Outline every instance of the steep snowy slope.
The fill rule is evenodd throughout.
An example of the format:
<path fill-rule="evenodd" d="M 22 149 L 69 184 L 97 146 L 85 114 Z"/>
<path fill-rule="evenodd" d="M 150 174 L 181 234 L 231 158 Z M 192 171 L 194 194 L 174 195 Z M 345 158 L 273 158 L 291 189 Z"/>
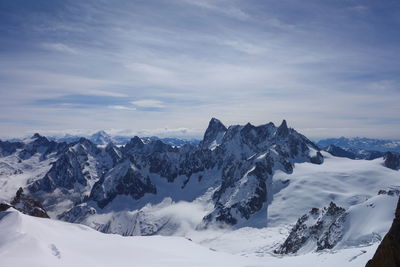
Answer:
<path fill-rule="evenodd" d="M 29 266 L 33 267 L 82 266 L 127 266 L 156 267 L 203 266 L 212 267 L 229 266 L 254 267 L 269 266 L 273 267 L 320 266 L 332 267 L 343 266 L 364 266 L 368 259 L 372 257 L 376 246 L 364 248 L 345 249 L 335 253 L 310 253 L 306 255 L 290 257 L 275 257 L 269 254 L 262 257 L 249 256 L 245 257 L 208 249 L 181 237 L 165 237 L 161 236 L 143 237 L 123 237 L 119 235 L 102 234 L 86 226 L 27 216 L 13 210 L 0 213 L 0 254 L 2 267 L 22 267 Z"/>

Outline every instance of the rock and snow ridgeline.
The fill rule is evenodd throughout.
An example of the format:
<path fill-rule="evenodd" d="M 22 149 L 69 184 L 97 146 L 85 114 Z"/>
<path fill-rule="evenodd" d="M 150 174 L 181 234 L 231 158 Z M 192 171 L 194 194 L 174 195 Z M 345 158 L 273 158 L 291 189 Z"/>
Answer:
<path fill-rule="evenodd" d="M 186 203 L 190 203 L 190 209 L 195 209 L 195 218 L 184 218 L 191 228 L 202 229 L 217 226 L 267 226 L 267 211 L 272 204 L 271 223 L 276 220 L 278 212 L 285 214 L 291 210 L 295 200 L 299 214 L 286 220 L 293 224 L 299 215 L 314 207 L 310 212 L 300 217 L 285 242 L 275 249 L 279 253 L 298 253 L 336 247 L 345 241 L 349 244 L 360 242 L 366 245 L 372 237 L 364 234 L 358 240 L 345 236 L 351 230 L 349 223 L 355 224 L 352 213 L 376 212 L 370 207 L 364 212 L 366 201 L 381 189 L 392 193 L 392 177 L 398 176 L 398 159 L 395 154 L 372 160 L 366 166 L 361 160 L 357 164 L 357 175 L 350 179 L 340 170 L 348 161 L 331 160 L 330 155 L 321 151 L 315 144 L 293 129 L 289 128 L 284 120 L 278 128 L 272 123 L 256 126 L 250 124 L 226 127 L 218 120 L 213 117 L 199 145 L 186 144 L 178 147 L 166 144 L 157 139 L 142 139 L 134 136 L 124 147 L 111 144 L 99 147 L 85 137 L 71 143 L 51 141 L 37 133 L 30 139 L 19 142 L 0 142 L 1 166 L 16 179 L 20 179 L 16 185 L 21 186 L 34 198 L 40 200 L 51 217 L 71 222 L 82 223 L 103 232 L 130 235 L 174 234 L 178 231 L 181 217 L 175 218 L 171 214 L 173 207 L 185 207 Z M 377 165 L 384 165 L 392 169 L 378 170 L 379 177 L 390 174 L 381 185 L 365 176 Z M 296 166 L 311 166 L 308 176 L 300 179 L 298 175 L 292 175 Z M 5 180 L 5 192 L 16 187 L 10 182 Z M 333 169 L 324 163 L 327 157 L 333 164 Z M 391 197 L 387 194 L 386 198 L 389 204 Z M 362 189 L 351 192 L 353 187 Z M 342 202 L 336 203 L 336 196 Z"/>

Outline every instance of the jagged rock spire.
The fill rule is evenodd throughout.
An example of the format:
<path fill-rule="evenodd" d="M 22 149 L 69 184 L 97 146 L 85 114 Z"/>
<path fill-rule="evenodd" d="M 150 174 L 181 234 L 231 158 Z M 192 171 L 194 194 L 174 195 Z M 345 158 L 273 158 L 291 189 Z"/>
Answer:
<path fill-rule="evenodd" d="M 31 137 L 35 139 L 43 137 L 38 133 L 33 133 L 35 134 Z"/>
<path fill-rule="evenodd" d="M 142 145 L 144 144 L 140 137 L 136 136 L 135 136 L 130 140 L 129 144 L 134 145 Z"/>
<path fill-rule="evenodd" d="M 220 140 L 224 134 L 227 130 L 227 129 L 221 121 L 213 117 L 210 121 L 206 131 L 202 142 L 201 145 L 204 148 L 210 148 L 210 147 L 213 143 L 217 144 L 222 140 Z"/>
<path fill-rule="evenodd" d="M 286 120 L 284 119 L 281 124 L 278 128 L 276 132 L 276 135 L 280 137 L 283 137 L 288 135 L 289 134 L 289 130 L 287 126 Z"/>

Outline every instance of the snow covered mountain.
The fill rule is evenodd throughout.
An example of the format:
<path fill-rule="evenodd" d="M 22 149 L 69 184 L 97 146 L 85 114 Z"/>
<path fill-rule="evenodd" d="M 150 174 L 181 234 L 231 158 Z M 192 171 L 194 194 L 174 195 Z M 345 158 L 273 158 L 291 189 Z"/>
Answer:
<path fill-rule="evenodd" d="M 397 154 L 386 154 L 370 160 L 353 160 L 348 157 L 338 157 L 324 151 L 304 136 L 287 126 L 285 120 L 278 127 L 272 123 L 256 126 L 250 124 L 225 127 L 218 119 L 212 118 L 202 140 L 198 145 L 189 144 L 169 145 L 158 139 L 133 137 L 124 146 L 117 146 L 112 143 L 105 144 L 107 139 L 104 133 L 97 135 L 100 146 L 83 137 L 71 143 L 52 141 L 38 134 L 18 142 L 0 141 L 0 200 L 10 201 L 20 186 L 29 197 L 40 201 L 51 218 L 86 225 L 105 233 L 113 233 L 127 236 L 138 235 L 174 235 L 183 236 L 210 248 L 232 253 L 267 256 L 272 253 L 305 255 L 316 252 L 335 249 L 352 249 L 359 246 L 370 247 L 380 240 L 389 228 L 400 184 Z M 366 217 L 373 218 L 367 226 L 360 227 Z M 247 242 L 245 236 L 255 237 Z"/>
<path fill-rule="evenodd" d="M 323 163 L 323 158 L 317 146 L 293 129 L 288 128 L 284 120 L 278 128 L 271 123 L 257 127 L 250 124 L 243 126 L 238 125 L 227 128 L 219 120 L 212 118 L 200 146 L 187 145 L 180 147 L 174 147 L 164 143 L 160 140 L 143 140 L 137 137 L 132 138 L 128 144 L 119 148 L 111 144 L 104 148 L 98 148 L 88 140 L 83 138 L 73 144 L 53 163 L 51 168 L 43 178 L 31 183 L 28 187 L 31 193 L 52 207 L 50 211 L 58 214 L 62 218 L 74 221 L 70 214 L 79 214 L 79 220 L 83 219 L 81 213 L 82 209 L 102 213 L 113 205 L 114 200 L 127 195 L 133 200 L 146 199 L 140 204 L 136 203 L 135 208 L 143 208 L 146 203 L 157 203 L 167 197 L 175 201 L 183 200 L 192 201 L 211 191 L 207 196 L 214 207 L 204 217 L 201 227 L 206 227 L 210 224 L 219 223 L 233 225 L 249 220 L 253 214 L 267 207 L 271 192 L 272 175 L 277 169 L 291 174 L 295 162 L 308 162 L 319 164 Z M 59 209 L 59 203 L 70 201 L 80 204 L 68 210 Z M 97 229 L 106 230 L 113 220 L 104 223 L 96 222 Z M 145 232 L 141 234 L 153 234 L 153 232 Z M 154 231 L 160 230 L 153 227 Z"/>

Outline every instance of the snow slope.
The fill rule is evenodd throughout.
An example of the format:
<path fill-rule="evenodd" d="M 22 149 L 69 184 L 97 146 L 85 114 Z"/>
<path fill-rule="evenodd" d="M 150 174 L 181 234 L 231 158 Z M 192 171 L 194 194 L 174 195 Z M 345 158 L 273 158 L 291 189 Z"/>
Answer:
<path fill-rule="evenodd" d="M 247 257 L 228 254 L 223 252 L 211 250 L 196 244 L 182 237 L 165 237 L 161 236 L 141 237 L 123 237 L 119 235 L 105 234 L 96 231 L 86 226 L 27 216 L 12 209 L 0 214 L 0 255 L 2 267 L 38 266 L 43 267 L 72 266 L 76 267 L 85 266 L 139 266 L 143 267 L 150 266 L 172 266 L 176 267 L 183 266 L 246 266 L 250 267 L 267 266 L 323 266 L 327 267 L 334 266 L 363 266 L 375 251 L 376 245 L 365 248 L 344 249 L 337 252 L 325 253 L 311 253 L 299 256 L 276 257 L 271 255 L 260 257 L 251 256 Z"/>
<path fill-rule="evenodd" d="M 223 263 L 232 266 L 248 266 L 258 262 L 254 259 L 249 259 L 220 252 L 216 252 L 198 245 L 184 238 L 178 237 L 162 237 L 158 236 L 146 237 L 123 237 L 119 235 L 103 234 L 85 226 L 46 219 L 42 219 L 28 216 L 14 210 L 1 213 L 0 230 L 0 251 L 1 263 L 2 267 L 35 266 L 72 266 L 76 267 L 81 266 L 211 266 L 217 266 Z"/>
<path fill-rule="evenodd" d="M 297 219 L 312 208 L 316 207 L 319 208 L 327 205 L 332 201 L 338 205 L 346 209 L 353 205 L 359 204 L 374 196 L 376 196 L 381 189 L 400 189 L 400 172 L 382 166 L 383 159 L 379 158 L 371 161 L 365 160 L 354 160 L 343 158 L 335 157 L 326 152 L 322 152 L 325 159 L 324 163 L 319 165 L 307 163 L 296 164 L 292 174 L 286 174 L 278 170 L 273 177 L 274 194 L 271 203 L 268 207 L 268 226 L 275 226 L 289 224 L 294 224 Z M 287 183 L 282 186 L 282 182 Z"/>

